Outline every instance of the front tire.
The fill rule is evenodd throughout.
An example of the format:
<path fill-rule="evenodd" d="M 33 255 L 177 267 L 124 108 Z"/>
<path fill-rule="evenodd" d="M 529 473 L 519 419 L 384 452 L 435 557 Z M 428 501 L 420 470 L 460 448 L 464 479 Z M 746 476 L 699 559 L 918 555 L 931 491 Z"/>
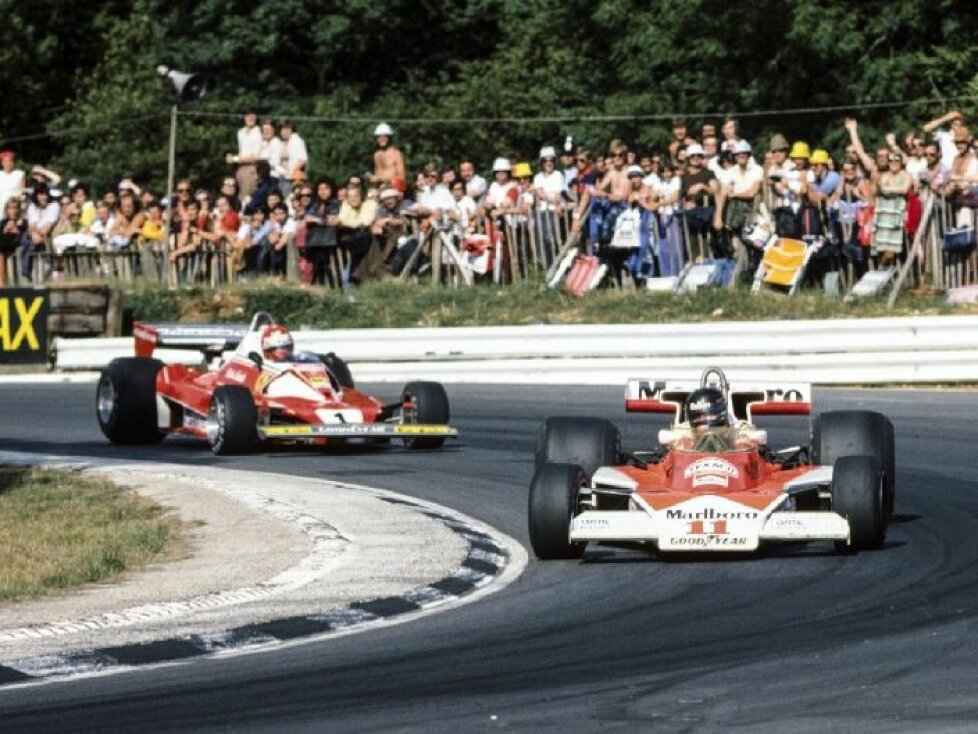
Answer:
<path fill-rule="evenodd" d="M 616 426 L 606 419 L 582 417 L 552 417 L 547 419 L 538 431 L 535 452 L 535 464 L 538 468 L 545 463 L 567 463 L 580 466 L 589 479 L 599 467 L 617 465 L 620 452 L 620 433 Z"/>
<path fill-rule="evenodd" d="M 258 415 L 251 392 L 246 388 L 239 386 L 221 386 L 214 391 L 211 402 L 208 419 L 208 440 L 212 451 L 215 455 L 222 456 L 248 453 L 254 450 L 259 442 L 257 429 Z"/>
<path fill-rule="evenodd" d="M 412 424 L 447 425 L 450 419 L 449 403 L 446 391 L 440 383 L 419 381 L 410 383 L 403 390 L 401 400 L 404 413 L 404 423 Z M 411 450 L 440 448 L 445 440 L 446 436 L 433 436 L 429 437 L 408 437 L 403 439 L 404 446 Z"/>
<path fill-rule="evenodd" d="M 580 558 L 584 553 L 586 542 L 570 542 L 570 522 L 578 512 L 581 488 L 586 487 L 588 482 L 584 470 L 579 466 L 563 463 L 544 463 L 537 468 L 530 485 L 528 505 L 528 523 L 531 545 L 537 557 L 544 560 Z"/>
<path fill-rule="evenodd" d="M 893 424 L 887 417 L 877 412 L 856 410 L 826 412 L 817 417 L 813 429 L 813 463 L 823 465 L 833 465 L 837 459 L 846 456 L 873 456 L 880 460 L 885 476 L 885 506 L 887 519 L 892 515 L 895 505 L 895 445 Z"/>
<path fill-rule="evenodd" d="M 886 523 L 885 512 L 885 476 L 882 464 L 876 456 L 843 456 L 834 462 L 832 489 L 832 510 L 847 519 L 850 530 L 850 541 L 848 546 L 841 542 L 837 543 L 837 549 L 844 551 L 856 551 L 879 548 L 885 540 Z"/>
<path fill-rule="evenodd" d="M 153 444 L 162 440 L 163 435 L 157 424 L 156 385 L 157 375 L 164 365 L 158 359 L 137 358 L 118 358 L 111 361 L 102 372 L 99 379 L 96 396 L 96 412 L 99 425 L 104 435 L 113 443 L 123 445 Z"/>

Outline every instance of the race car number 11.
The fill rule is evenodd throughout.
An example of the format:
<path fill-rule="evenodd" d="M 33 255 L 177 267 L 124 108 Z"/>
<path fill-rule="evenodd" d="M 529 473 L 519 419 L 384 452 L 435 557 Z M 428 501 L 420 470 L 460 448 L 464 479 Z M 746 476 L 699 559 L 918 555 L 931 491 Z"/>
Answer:
<path fill-rule="evenodd" d="M 688 535 L 727 535 L 727 520 L 721 520 L 707 521 L 701 520 L 696 520 L 688 523 Z"/>

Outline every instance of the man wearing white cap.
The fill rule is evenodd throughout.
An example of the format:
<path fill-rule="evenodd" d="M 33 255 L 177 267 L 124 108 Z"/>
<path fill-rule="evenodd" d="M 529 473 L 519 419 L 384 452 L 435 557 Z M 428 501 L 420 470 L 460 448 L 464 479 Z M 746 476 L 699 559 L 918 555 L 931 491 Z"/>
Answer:
<path fill-rule="evenodd" d="M 374 170 L 372 181 L 375 185 L 385 186 L 390 185 L 402 192 L 406 189 L 406 177 L 404 160 L 402 152 L 392 144 L 393 130 L 387 123 L 382 122 L 375 127 L 374 134 L 377 146 L 373 156 Z"/>
<path fill-rule="evenodd" d="M 398 239 L 406 232 L 406 216 L 412 205 L 405 202 L 397 189 L 389 186 L 380 191 L 376 217 L 371 227 L 372 243 L 356 273 L 357 278 L 362 281 L 383 279 L 392 275 L 390 263 L 397 248 Z"/>
<path fill-rule="evenodd" d="M 549 266 L 556 251 L 557 243 L 557 223 L 556 214 L 563 206 L 567 192 L 567 186 L 563 173 L 556 168 L 557 160 L 555 149 L 551 146 L 543 146 L 540 151 L 541 170 L 534 177 L 533 182 L 536 204 L 535 223 L 537 230 L 537 244 L 540 249 L 540 261 Z"/>
<path fill-rule="evenodd" d="M 715 174 L 704 165 L 705 154 L 701 145 L 694 143 L 686 148 L 687 169 L 681 178 L 681 189 L 688 232 L 690 237 L 689 250 L 693 257 L 710 257 L 707 246 L 714 222 L 715 206 L 715 198 L 718 191 L 718 184 Z"/>
<path fill-rule="evenodd" d="M 731 152 L 734 156 L 735 165 L 724 171 L 724 178 L 719 190 L 714 218 L 714 229 L 719 230 L 725 227 L 730 233 L 737 258 L 736 271 L 747 268 L 748 272 L 753 273 L 760 260 L 760 249 L 746 245 L 743 238 L 744 228 L 749 225 L 754 208 L 754 202 L 760 193 L 763 182 L 763 169 L 751 160 L 751 145 L 744 140 L 738 140 L 733 144 Z"/>

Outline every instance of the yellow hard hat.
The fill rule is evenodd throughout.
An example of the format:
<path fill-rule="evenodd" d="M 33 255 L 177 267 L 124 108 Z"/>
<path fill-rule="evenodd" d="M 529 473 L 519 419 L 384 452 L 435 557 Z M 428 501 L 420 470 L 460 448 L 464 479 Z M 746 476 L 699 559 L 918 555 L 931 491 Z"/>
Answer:
<path fill-rule="evenodd" d="M 788 157 L 791 159 L 810 159 L 810 150 L 808 144 L 802 141 L 797 141 L 793 144 Z"/>
<path fill-rule="evenodd" d="M 513 167 L 513 171 L 512 173 L 513 177 L 518 179 L 532 176 L 532 170 L 528 162 L 519 162 Z"/>
<path fill-rule="evenodd" d="M 828 165 L 830 162 L 830 157 L 827 151 L 823 149 L 817 149 L 812 152 L 810 159 L 810 164 L 821 164 Z"/>

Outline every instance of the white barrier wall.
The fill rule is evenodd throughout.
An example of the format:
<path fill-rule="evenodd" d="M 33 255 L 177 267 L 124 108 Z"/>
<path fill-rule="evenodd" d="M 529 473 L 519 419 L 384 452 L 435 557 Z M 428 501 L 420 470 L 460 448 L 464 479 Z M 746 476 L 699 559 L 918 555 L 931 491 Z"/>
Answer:
<path fill-rule="evenodd" d="M 697 376 L 708 364 L 723 367 L 732 378 L 797 380 L 820 384 L 862 384 L 978 381 L 978 316 L 867 319 L 648 325 L 535 325 L 531 326 L 293 331 L 297 349 L 337 353 L 351 364 L 357 380 L 400 382 L 410 378 L 434 379 L 446 382 L 624 384 L 625 379 L 639 375 Z M 62 370 L 99 369 L 115 357 L 133 354 L 132 338 L 90 340 L 55 339 L 56 366 Z M 198 353 L 162 348 L 157 355 L 166 361 L 199 362 Z"/>

